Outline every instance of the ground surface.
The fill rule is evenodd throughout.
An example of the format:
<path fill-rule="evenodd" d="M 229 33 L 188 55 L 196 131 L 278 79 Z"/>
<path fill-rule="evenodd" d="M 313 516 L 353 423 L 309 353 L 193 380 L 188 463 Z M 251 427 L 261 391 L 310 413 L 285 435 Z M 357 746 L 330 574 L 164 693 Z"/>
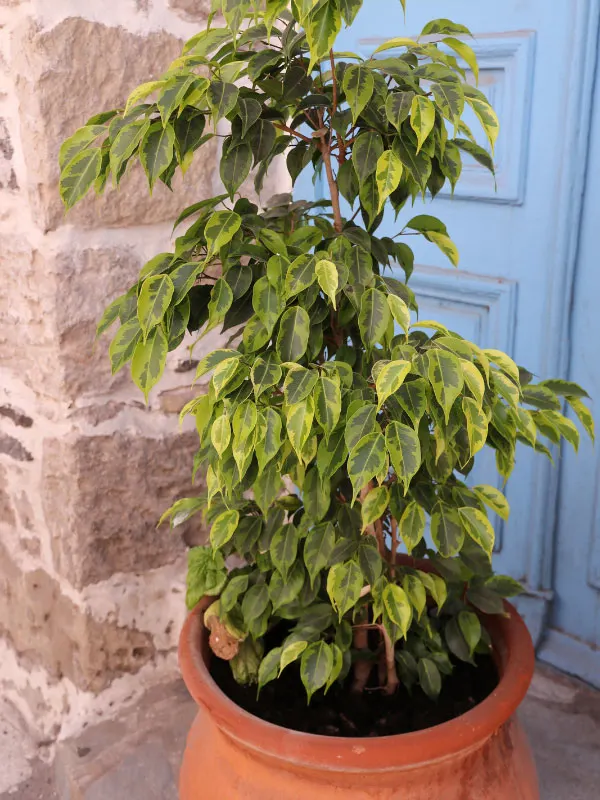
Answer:
<path fill-rule="evenodd" d="M 147 800 L 177 800 L 176 775 L 187 731 L 196 712 L 181 683 L 150 692 L 145 701 L 121 720 L 106 722 L 89 729 L 76 740 L 61 743 L 56 750 L 53 767 L 47 764 L 51 754 L 44 747 L 39 748 L 28 738 L 17 716 L 9 707 L 0 703 L 0 800 Z M 535 752 L 540 776 L 542 800 L 598 800 L 600 784 L 600 693 L 544 667 L 539 667 L 521 714 Z"/>

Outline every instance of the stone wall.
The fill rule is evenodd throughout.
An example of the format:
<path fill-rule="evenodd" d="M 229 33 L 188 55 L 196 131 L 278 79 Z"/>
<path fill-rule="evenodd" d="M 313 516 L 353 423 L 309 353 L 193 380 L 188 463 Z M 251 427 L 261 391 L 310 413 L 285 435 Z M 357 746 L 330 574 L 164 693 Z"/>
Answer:
<path fill-rule="evenodd" d="M 96 111 L 122 104 L 132 87 L 160 73 L 179 52 L 182 40 L 196 32 L 205 19 L 210 0 L 0 0 L 0 692 L 18 706 L 43 739 L 62 737 L 135 697 L 146 687 L 175 675 L 177 634 L 184 616 L 185 545 L 204 536 L 198 521 L 175 533 L 155 528 L 158 517 L 175 498 L 190 492 L 191 461 L 197 439 L 191 428 L 178 429 L 177 412 L 193 394 L 183 352 L 173 352 L 165 378 L 146 406 L 125 371 L 112 378 L 107 363 L 107 342 L 93 343 L 95 325 L 104 305 L 128 286 L 144 261 L 169 247 L 172 221 L 180 209 L 217 191 L 216 152 L 207 144 L 173 194 L 160 185 L 150 199 L 143 175 L 133 170 L 120 192 L 88 199 L 66 217 L 58 195 L 58 151 L 62 140 Z M 215 347 L 209 335 L 204 348 Z"/>

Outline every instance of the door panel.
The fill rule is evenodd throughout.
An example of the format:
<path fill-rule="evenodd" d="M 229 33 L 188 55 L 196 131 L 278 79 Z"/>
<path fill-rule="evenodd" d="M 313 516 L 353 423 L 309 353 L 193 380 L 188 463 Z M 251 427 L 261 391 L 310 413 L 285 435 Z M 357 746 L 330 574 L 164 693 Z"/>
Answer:
<path fill-rule="evenodd" d="M 500 117 L 501 131 L 496 154 L 498 170 L 496 191 L 492 179 L 474 163 L 466 164 L 455 193 L 440 195 L 433 204 L 418 202 L 395 222 L 393 213 L 386 217 L 377 235 L 395 235 L 412 215 L 426 211 L 442 218 L 461 253 L 460 269 L 455 271 L 433 245 L 413 237 L 417 267 L 410 283 L 421 305 L 421 318 L 435 318 L 481 345 L 504 350 L 541 378 L 567 374 L 567 342 L 569 299 L 576 259 L 576 247 L 585 164 L 581 148 L 587 137 L 597 29 L 598 0 L 554 0 L 551 10 L 546 0 L 509 0 L 503 3 L 475 3 L 470 0 L 408 0 L 405 23 L 399 0 L 367 0 L 353 26 L 341 35 L 337 48 L 369 56 L 381 42 L 394 36 L 416 35 L 430 18 L 448 17 L 469 27 L 476 35 L 474 47 L 481 62 L 480 88 L 488 94 Z M 544 458 L 522 448 L 517 453 L 517 466 L 506 488 L 513 514 L 499 538 L 496 568 L 523 580 L 531 593 L 524 605 L 533 631 L 540 632 L 552 586 L 555 515 L 558 478 Z M 308 196 L 315 192 L 306 174 L 298 182 L 297 195 Z M 574 491 L 580 505 L 590 506 L 589 496 Z M 491 467 L 485 462 L 480 469 L 489 475 Z M 592 643 L 589 625 L 584 636 Z M 575 381 L 587 377 L 573 373 Z M 566 582 L 580 579 L 574 574 Z"/>

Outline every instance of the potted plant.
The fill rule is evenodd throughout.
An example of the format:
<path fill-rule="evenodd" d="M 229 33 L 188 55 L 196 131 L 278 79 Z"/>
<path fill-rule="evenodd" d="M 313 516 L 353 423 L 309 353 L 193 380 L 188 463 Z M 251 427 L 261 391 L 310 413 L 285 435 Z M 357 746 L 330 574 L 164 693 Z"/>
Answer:
<path fill-rule="evenodd" d="M 590 436 L 594 426 L 579 385 L 558 379 L 533 383 L 533 376 L 501 351 L 482 349 L 434 321 L 411 322 L 418 307 L 409 285 L 414 256 L 405 236 L 422 236 L 457 265 L 458 253 L 442 221 L 427 214 L 411 214 L 412 203 L 458 181 L 464 152 L 494 173 L 493 160 L 462 120 L 463 109 L 472 108 L 493 148 L 500 126 L 484 94 L 465 79 L 464 63 L 477 79 L 477 65 L 466 28 L 441 18 L 427 25 L 418 39 L 397 38 L 379 46 L 371 59 L 334 51 L 341 25 L 353 23 L 362 0 L 269 0 L 265 3 L 217 0 L 206 29 L 193 37 L 163 76 L 134 90 L 125 108 L 98 114 L 66 142 L 61 151 L 61 194 L 69 209 L 93 186 L 100 193 L 111 176 L 116 185 L 138 158 L 151 186 L 186 169 L 208 138 L 221 136 L 220 173 L 225 192 L 183 210 L 175 225 L 187 225 L 171 253 L 158 255 L 144 266 L 135 285 L 108 306 L 97 332 L 120 322 L 109 351 L 114 372 L 130 362 L 132 378 L 146 395 L 161 378 L 168 352 L 180 346 L 188 330 L 197 342 L 210 330 L 228 331 L 226 345 L 200 359 L 195 377 L 210 383 L 181 413 L 196 420 L 200 443 L 193 470 L 206 476 L 206 493 L 177 501 L 163 516 L 174 527 L 200 511 L 210 525 L 210 544 L 190 549 L 187 602 L 192 611 L 182 634 L 180 654 L 184 679 L 204 711 L 190 734 L 181 779 L 181 798 L 519 798 L 539 797 L 529 747 L 514 715 L 533 675 L 534 651 L 522 620 L 505 598 L 519 593 L 520 584 L 491 570 L 494 530 L 488 512 L 507 518 L 510 508 L 500 489 L 466 480 L 482 447 L 494 449 L 498 473 L 506 482 L 513 468 L 518 443 L 551 457 L 545 442 L 578 444 L 578 428 L 561 412 L 566 399 Z M 244 197 L 243 186 L 253 170 L 257 191 L 274 161 L 284 159 L 292 182 L 311 164 L 328 188 L 328 200 L 313 202 L 279 194 L 263 208 Z M 380 223 L 394 213 L 399 220 L 395 237 L 380 235 Z"/>

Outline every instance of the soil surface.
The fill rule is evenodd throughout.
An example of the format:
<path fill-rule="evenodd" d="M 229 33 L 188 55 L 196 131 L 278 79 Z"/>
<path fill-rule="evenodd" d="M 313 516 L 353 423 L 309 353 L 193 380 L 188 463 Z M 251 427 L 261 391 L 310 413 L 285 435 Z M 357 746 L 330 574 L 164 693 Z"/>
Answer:
<path fill-rule="evenodd" d="M 498 675 L 492 659 L 487 656 L 478 658 L 476 667 L 459 661 L 455 662 L 452 675 L 445 677 L 441 694 L 436 702 L 429 699 L 418 686 L 409 693 L 403 685 L 391 698 L 372 685 L 359 695 L 350 692 L 350 679 L 341 685 L 337 682 L 325 696 L 322 691 L 316 693 L 307 707 L 305 691 L 301 683 L 297 665 L 288 666 L 280 678 L 268 684 L 262 689 L 258 701 L 256 686 L 241 686 L 235 682 L 228 662 L 213 656 L 210 670 L 214 679 L 224 693 L 239 706 L 255 716 L 282 727 L 319 735 L 350 737 L 372 737 L 402 734 L 425 729 L 451 720 L 467 712 L 487 697 L 497 687 Z M 370 674 L 372 682 L 376 679 L 377 669 Z"/>

